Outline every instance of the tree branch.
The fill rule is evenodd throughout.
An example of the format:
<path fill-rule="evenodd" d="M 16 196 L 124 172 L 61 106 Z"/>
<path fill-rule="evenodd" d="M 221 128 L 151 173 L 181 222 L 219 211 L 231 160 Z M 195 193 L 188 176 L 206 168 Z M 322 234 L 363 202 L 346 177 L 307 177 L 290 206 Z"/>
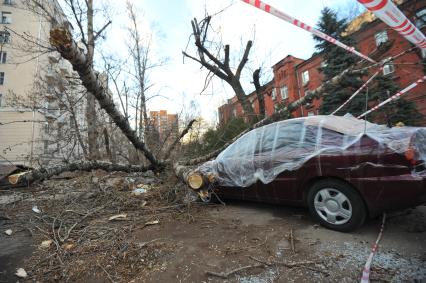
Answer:
<path fill-rule="evenodd" d="M 250 50 L 252 46 L 252 40 L 248 41 L 242 58 L 235 74 L 235 77 L 238 79 L 240 79 L 241 74 L 242 70 L 247 62 L 248 60 L 248 56 L 250 52 Z"/>
<path fill-rule="evenodd" d="M 110 19 L 99 31 L 95 32 L 94 40 L 95 42 L 102 33 L 112 22 Z"/>
<path fill-rule="evenodd" d="M 168 159 L 172 151 L 176 146 L 181 139 L 187 134 L 192 127 L 193 125 L 196 121 L 196 119 L 194 119 L 190 121 L 186 127 L 182 132 L 180 135 L 171 145 L 165 152 L 164 158 L 162 159 L 166 160 Z"/>

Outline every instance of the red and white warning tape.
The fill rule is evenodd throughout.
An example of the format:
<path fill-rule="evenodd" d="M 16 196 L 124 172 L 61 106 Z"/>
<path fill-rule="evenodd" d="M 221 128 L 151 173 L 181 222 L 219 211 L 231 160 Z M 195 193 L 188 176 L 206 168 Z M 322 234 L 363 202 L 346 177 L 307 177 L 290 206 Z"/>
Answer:
<path fill-rule="evenodd" d="M 364 283 L 368 283 L 369 281 L 370 271 L 373 258 L 378 249 L 378 245 L 382 237 L 384 229 L 386 217 L 386 212 L 385 214 L 384 212 L 381 226 L 380 231 L 377 238 L 375 243 L 372 248 L 371 252 L 364 267 L 362 274 L 361 281 L 359 282 Z"/>
<path fill-rule="evenodd" d="M 336 113 L 346 105 L 357 95 L 375 78 L 383 69 L 383 66 L 381 66 L 364 84 L 354 93 L 353 93 L 351 97 L 349 97 L 347 101 L 346 101 L 334 111 L 329 115 L 333 115 Z"/>
<path fill-rule="evenodd" d="M 369 110 L 357 117 L 359 119 L 380 108 L 384 105 L 392 101 L 397 99 L 418 85 L 426 80 L 426 76 L 424 76 L 424 77 L 411 84 L 399 92 L 375 106 Z"/>
<path fill-rule="evenodd" d="M 415 45 L 422 49 L 426 49 L 426 38 L 420 30 L 412 23 L 407 18 L 391 0 L 356 0 L 363 5 L 372 12 L 385 23 Z"/>
<path fill-rule="evenodd" d="M 357 51 L 356 51 L 354 47 L 350 47 L 346 45 L 332 37 L 327 35 L 316 29 L 302 22 L 279 10 L 267 4 L 266 4 L 259 0 L 240 0 L 258 8 L 279 18 L 285 21 L 303 29 L 308 31 L 317 36 L 332 43 L 360 57 L 373 63 L 377 63 L 374 60 L 363 54 Z"/>

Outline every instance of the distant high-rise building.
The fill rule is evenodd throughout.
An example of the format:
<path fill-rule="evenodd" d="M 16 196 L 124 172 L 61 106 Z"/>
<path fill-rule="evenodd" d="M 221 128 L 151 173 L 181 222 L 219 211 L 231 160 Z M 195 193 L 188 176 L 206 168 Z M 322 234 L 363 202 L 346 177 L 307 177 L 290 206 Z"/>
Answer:
<path fill-rule="evenodd" d="M 166 110 L 161 110 L 159 111 L 150 111 L 150 123 L 149 128 L 151 135 L 156 136 L 156 139 L 165 144 L 169 144 L 175 141 L 178 136 L 179 132 L 178 127 L 179 127 L 178 122 L 178 114 L 168 114 Z"/>

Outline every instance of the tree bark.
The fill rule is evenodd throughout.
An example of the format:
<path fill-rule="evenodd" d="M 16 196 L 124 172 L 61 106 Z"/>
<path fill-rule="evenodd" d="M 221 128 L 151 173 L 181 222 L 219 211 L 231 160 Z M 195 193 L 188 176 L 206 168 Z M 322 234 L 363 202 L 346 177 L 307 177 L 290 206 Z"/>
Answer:
<path fill-rule="evenodd" d="M 131 127 L 126 116 L 125 118 L 115 106 L 114 102 L 99 80 L 92 66 L 88 60 L 86 55 L 78 48 L 76 43 L 72 38 L 71 33 L 65 28 L 59 27 L 57 28 L 53 28 L 50 32 L 50 42 L 53 47 L 55 47 L 62 57 L 70 62 L 74 70 L 78 73 L 83 85 L 88 91 L 92 93 L 99 103 L 101 108 L 104 109 L 118 127 L 134 146 L 136 149 L 142 151 L 145 156 L 151 163 L 155 167 L 159 169 L 163 166 L 148 149 L 143 141 L 139 139 L 135 131 Z"/>

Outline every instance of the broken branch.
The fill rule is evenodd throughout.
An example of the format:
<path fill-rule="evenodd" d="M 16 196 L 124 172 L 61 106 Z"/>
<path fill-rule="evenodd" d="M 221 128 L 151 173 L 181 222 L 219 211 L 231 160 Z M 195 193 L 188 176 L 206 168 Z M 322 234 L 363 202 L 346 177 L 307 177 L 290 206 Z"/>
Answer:
<path fill-rule="evenodd" d="M 209 275 L 219 277 L 225 279 L 227 279 L 232 275 L 241 271 L 254 268 L 263 268 L 266 266 L 263 264 L 259 264 L 255 265 L 250 265 L 237 268 L 232 270 L 228 272 L 222 272 L 218 273 L 210 271 L 207 271 L 206 274 Z"/>

